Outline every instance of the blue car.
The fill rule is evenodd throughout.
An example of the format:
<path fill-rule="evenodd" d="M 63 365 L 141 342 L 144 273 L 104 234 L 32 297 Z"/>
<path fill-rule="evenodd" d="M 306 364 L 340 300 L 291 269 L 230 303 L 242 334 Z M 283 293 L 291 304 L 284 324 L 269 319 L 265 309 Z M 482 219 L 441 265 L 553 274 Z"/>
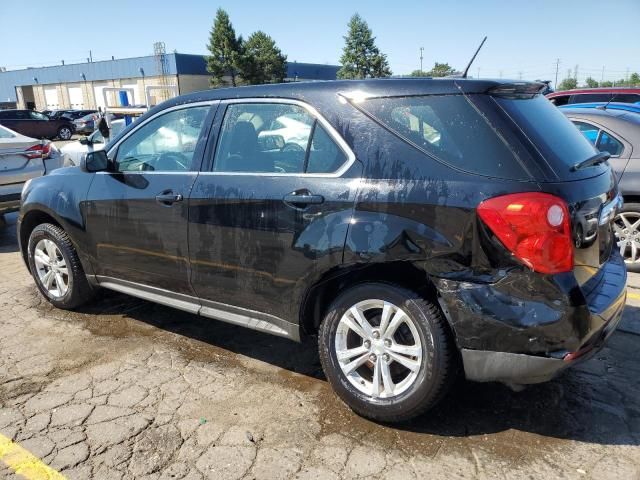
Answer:
<path fill-rule="evenodd" d="M 559 107 L 557 107 L 563 110 L 569 108 L 573 109 L 576 108 L 604 109 L 609 110 L 618 110 L 631 112 L 636 113 L 640 113 L 640 102 L 631 104 L 632 103 L 610 102 L 612 103 L 602 102 L 591 102 L 589 103 L 584 103 L 564 105 Z"/>

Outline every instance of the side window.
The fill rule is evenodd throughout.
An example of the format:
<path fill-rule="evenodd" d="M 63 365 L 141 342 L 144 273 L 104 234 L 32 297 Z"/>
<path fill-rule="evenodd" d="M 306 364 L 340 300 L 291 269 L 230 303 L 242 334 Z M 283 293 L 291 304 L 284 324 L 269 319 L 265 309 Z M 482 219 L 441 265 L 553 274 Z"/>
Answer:
<path fill-rule="evenodd" d="M 623 152 L 624 148 L 623 144 L 605 131 L 602 131 L 601 135 L 598 141 L 597 148 L 602 152 L 608 152 L 612 156 L 618 156 Z"/>
<path fill-rule="evenodd" d="M 611 94 L 605 93 L 601 93 L 599 94 L 575 94 L 571 96 L 569 103 L 573 104 L 577 103 L 600 102 L 607 102 L 611 100 Z"/>
<path fill-rule="evenodd" d="M 590 124 L 582 122 L 577 121 L 573 121 L 574 124 L 580 131 L 585 137 L 588 140 L 595 146 L 598 138 L 599 130 L 598 128 Z"/>
<path fill-rule="evenodd" d="M 216 151 L 213 171 L 218 172 L 291 173 L 330 173 L 336 171 L 346 160 L 346 156 L 322 126 L 307 110 L 297 105 L 272 103 L 230 104 L 226 110 Z"/>
<path fill-rule="evenodd" d="M 629 103 L 633 103 L 640 102 L 640 95 L 638 94 L 615 93 L 614 95 L 613 93 L 613 101 L 616 102 Z"/>
<path fill-rule="evenodd" d="M 315 128 L 308 157 L 306 173 L 332 173 L 339 169 L 347 160 L 346 154 L 337 146 L 335 142 L 326 131 L 323 126 L 318 123 Z"/>
<path fill-rule="evenodd" d="M 30 117 L 31 119 L 36 120 L 44 121 L 49 120 L 49 118 L 43 114 L 39 112 L 31 111 L 30 113 L 29 111 Z"/>
<path fill-rule="evenodd" d="M 122 142 L 118 149 L 116 159 L 117 167 L 119 172 L 140 171 L 190 171 L 192 159 L 209 106 L 201 106 L 175 110 L 155 118 L 138 129 Z"/>

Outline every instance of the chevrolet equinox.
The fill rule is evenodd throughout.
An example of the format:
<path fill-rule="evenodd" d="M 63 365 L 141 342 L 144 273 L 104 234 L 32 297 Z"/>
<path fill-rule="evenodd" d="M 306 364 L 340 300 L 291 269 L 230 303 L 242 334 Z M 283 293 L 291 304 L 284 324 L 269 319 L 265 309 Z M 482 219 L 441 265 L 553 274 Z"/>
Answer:
<path fill-rule="evenodd" d="M 619 322 L 626 298 L 626 270 L 612 232 L 612 221 L 622 204 L 606 153 L 599 153 L 541 93 L 542 83 L 454 79 L 397 79 L 283 84 L 207 91 L 174 98 L 152 109 L 112 140 L 105 150 L 88 153 L 79 166 L 62 169 L 24 185 L 18 228 L 22 254 L 39 290 L 55 307 L 73 309 L 88 301 L 99 288 L 115 290 L 200 315 L 299 341 L 305 335 L 317 335 L 323 371 L 339 397 L 359 414 L 384 422 L 407 420 L 429 409 L 441 399 L 458 374 L 476 382 L 499 381 L 514 387 L 547 381 L 560 371 L 598 351 Z"/>

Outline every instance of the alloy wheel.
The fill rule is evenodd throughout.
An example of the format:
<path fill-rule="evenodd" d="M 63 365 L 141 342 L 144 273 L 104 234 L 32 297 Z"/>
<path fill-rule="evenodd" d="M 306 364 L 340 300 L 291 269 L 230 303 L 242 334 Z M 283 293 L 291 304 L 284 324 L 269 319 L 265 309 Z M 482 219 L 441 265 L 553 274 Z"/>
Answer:
<path fill-rule="evenodd" d="M 65 127 L 64 127 L 60 129 L 60 135 L 61 139 L 65 140 L 69 140 L 72 136 L 72 133 L 70 129 Z"/>
<path fill-rule="evenodd" d="M 335 339 L 335 351 L 341 370 L 350 383 L 361 392 L 373 398 L 391 398 L 400 395 L 414 384 L 423 363 L 423 349 L 417 326 L 411 318 L 398 306 L 382 300 L 371 299 L 359 302 L 346 311 L 341 318 L 337 327 Z"/>
<path fill-rule="evenodd" d="M 52 241 L 48 239 L 42 239 L 37 244 L 34 250 L 34 262 L 39 281 L 51 296 L 58 298 L 63 297 L 67 292 L 69 288 L 69 275 L 67 265 L 65 259 L 57 245 Z"/>
<path fill-rule="evenodd" d="M 617 215 L 614 221 L 614 230 L 617 240 L 617 244 L 624 259 L 626 264 L 638 264 L 640 261 L 640 212 L 625 212 Z"/>

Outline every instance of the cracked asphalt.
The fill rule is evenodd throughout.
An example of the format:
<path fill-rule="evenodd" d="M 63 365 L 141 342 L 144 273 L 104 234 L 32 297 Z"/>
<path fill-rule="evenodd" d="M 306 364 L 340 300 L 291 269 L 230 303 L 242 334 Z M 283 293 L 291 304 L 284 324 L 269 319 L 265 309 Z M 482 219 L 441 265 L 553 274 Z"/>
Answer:
<path fill-rule="evenodd" d="M 381 426 L 354 415 L 333 394 L 323 376 L 313 340 L 300 345 L 268 335 L 195 316 L 119 294 L 104 292 L 94 303 L 78 312 L 55 310 L 40 297 L 19 256 L 15 236 L 15 215 L 10 215 L 7 226 L 0 228 L 0 434 L 12 439 L 69 479 L 343 479 L 360 477 L 386 479 L 458 478 L 463 479 L 640 479 L 640 335 L 640 301 L 631 299 L 621 328 L 598 356 L 550 382 L 515 393 L 500 385 L 460 383 L 442 405 L 416 421 L 398 426 Z M 0 478 L 20 478 L 0 461 Z"/>

